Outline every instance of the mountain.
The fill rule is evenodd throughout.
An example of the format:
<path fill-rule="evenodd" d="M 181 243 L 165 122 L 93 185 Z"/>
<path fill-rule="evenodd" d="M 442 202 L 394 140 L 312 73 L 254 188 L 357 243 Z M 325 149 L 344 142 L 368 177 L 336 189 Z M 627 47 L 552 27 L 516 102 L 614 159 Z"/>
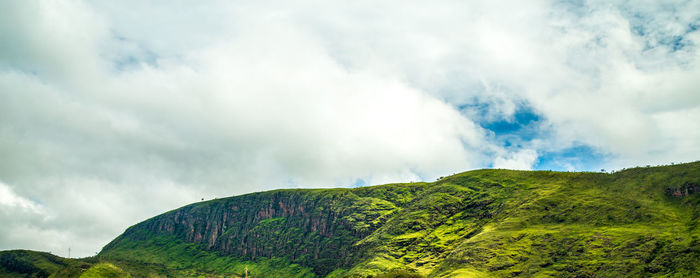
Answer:
<path fill-rule="evenodd" d="M 40 273 L 32 277 L 43 277 L 70 269 L 82 275 L 96 273 L 93 269 L 99 268 L 118 277 L 246 277 L 461 277 L 507 277 L 516 276 L 559 277 L 700 276 L 700 208 L 700 162 L 668 166 L 636 168 L 610 173 L 499 170 L 493 169 L 471 171 L 450 176 L 431 183 L 392 184 L 349 189 L 277 190 L 243 195 L 192 204 L 152 218 L 131 227 L 103 248 L 97 257 L 82 260 L 54 259 L 65 264 L 63 268 L 42 263 L 48 255 L 23 251 L 0 251 L 0 273 Z M 32 267 L 18 268 L 4 259 L 10 255 Z"/>

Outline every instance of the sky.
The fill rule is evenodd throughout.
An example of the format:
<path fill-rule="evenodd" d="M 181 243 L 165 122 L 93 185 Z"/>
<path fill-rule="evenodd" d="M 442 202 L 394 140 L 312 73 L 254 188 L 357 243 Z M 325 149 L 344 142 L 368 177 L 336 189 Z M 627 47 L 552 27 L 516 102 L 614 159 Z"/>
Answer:
<path fill-rule="evenodd" d="M 700 1 L 362 1 L 128 1 L 0 1 L 0 249 L 34 249 L 74 257 L 91 256 L 131 225 L 161 213 L 196 201 L 280 188 L 354 187 L 394 182 L 425 181 L 471 169 L 494 168 L 576 171 L 595 171 L 700 160 Z"/>

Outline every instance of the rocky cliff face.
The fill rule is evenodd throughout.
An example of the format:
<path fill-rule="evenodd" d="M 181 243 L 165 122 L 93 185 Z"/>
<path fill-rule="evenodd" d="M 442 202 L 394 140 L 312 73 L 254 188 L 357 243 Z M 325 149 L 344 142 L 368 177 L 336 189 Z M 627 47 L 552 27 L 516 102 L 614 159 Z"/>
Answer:
<path fill-rule="evenodd" d="M 391 201 L 372 197 L 361 197 L 347 189 L 338 189 L 331 192 L 308 190 L 283 190 L 251 194 L 190 205 L 153 218 L 132 227 L 104 248 L 103 253 L 125 241 L 138 241 L 150 236 L 162 234 L 173 235 L 187 242 L 200 243 L 209 250 L 217 251 L 222 254 L 252 259 L 260 257 L 274 257 L 284 253 L 290 261 L 313 267 L 318 273 L 327 273 L 335 269 L 352 265 L 362 254 L 362 247 L 355 244 L 360 240 L 381 226 L 399 207 Z"/>

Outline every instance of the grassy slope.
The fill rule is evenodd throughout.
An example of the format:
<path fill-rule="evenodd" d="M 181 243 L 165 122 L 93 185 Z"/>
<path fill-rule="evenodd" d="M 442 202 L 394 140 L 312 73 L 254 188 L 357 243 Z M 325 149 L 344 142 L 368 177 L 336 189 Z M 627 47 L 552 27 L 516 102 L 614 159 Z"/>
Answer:
<path fill-rule="evenodd" d="M 378 274 L 392 268 L 407 268 L 427 276 L 547 276 L 568 277 L 661 275 L 700 276 L 700 248 L 697 231 L 699 194 L 682 197 L 670 197 L 665 189 L 680 187 L 687 183 L 700 184 L 700 162 L 676 166 L 631 169 L 613 174 L 537 172 L 497 170 L 482 170 L 469 172 L 446 178 L 431 186 L 423 197 L 366 240 L 376 244 L 374 255 L 344 274 L 363 276 L 369 274 Z"/>
<path fill-rule="evenodd" d="M 286 194 L 333 195 L 353 195 L 349 202 L 332 203 L 353 212 L 343 218 L 353 231 L 371 231 L 352 245 L 360 254 L 348 267 L 335 270 L 328 277 L 365 276 L 388 277 L 490 277 L 494 276 L 577 277 L 672 276 L 685 277 L 700 276 L 699 209 L 700 193 L 677 197 L 668 194 L 667 189 L 700 184 L 700 162 L 672 166 L 630 169 L 613 174 L 595 173 L 565 173 L 545 171 L 479 170 L 454 175 L 433 183 L 374 186 L 354 189 L 304 190 L 274 191 Z M 275 258 L 260 258 L 252 261 L 208 251 L 202 245 L 186 242 L 172 236 L 141 231 L 140 241 L 122 240 L 98 258 L 136 277 L 191 277 L 202 275 L 209 277 L 242 277 L 247 266 L 250 277 L 316 277 L 313 266 L 296 264 L 282 254 Z M 289 237 L 282 228 L 285 220 L 272 218 L 257 223 L 261 233 L 272 232 L 271 239 L 278 236 Z M 46 259 L 33 255 L 27 259 L 50 274 L 71 269 L 75 273 L 77 263 L 65 263 L 68 267 L 59 268 L 60 263 L 45 263 Z M 110 269 L 96 260 L 87 266 Z M 205 207 L 215 203 L 211 201 L 192 205 Z M 377 213 L 380 218 L 364 218 Z"/>
<path fill-rule="evenodd" d="M 112 264 L 112 263 L 103 262 L 95 265 L 91 267 L 81 274 L 79 278 L 98 278 L 102 277 L 107 278 L 128 278 L 133 277 L 122 269 Z"/>
<path fill-rule="evenodd" d="M 232 256 L 221 256 L 217 253 L 205 250 L 197 243 L 187 243 L 175 237 L 166 235 L 148 235 L 149 239 L 144 241 L 132 242 L 121 246 L 109 254 L 100 258 L 111 262 L 137 277 L 195 277 L 202 275 L 209 277 L 244 277 L 246 267 L 250 276 L 257 277 L 263 274 L 268 277 L 316 277 L 309 268 L 302 267 L 281 258 L 264 258 L 253 261 L 246 261 Z"/>

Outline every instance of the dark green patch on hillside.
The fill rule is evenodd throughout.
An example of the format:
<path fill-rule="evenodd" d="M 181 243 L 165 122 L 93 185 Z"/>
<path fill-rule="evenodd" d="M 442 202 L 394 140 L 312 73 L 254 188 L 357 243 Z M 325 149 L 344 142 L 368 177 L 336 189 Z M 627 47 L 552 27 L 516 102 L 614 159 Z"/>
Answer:
<path fill-rule="evenodd" d="M 9 251 L 0 251 L 0 277 L 79 277 L 85 271 L 91 267 L 96 261 L 95 259 L 68 259 L 56 256 L 48 253 L 25 250 L 13 250 Z"/>

